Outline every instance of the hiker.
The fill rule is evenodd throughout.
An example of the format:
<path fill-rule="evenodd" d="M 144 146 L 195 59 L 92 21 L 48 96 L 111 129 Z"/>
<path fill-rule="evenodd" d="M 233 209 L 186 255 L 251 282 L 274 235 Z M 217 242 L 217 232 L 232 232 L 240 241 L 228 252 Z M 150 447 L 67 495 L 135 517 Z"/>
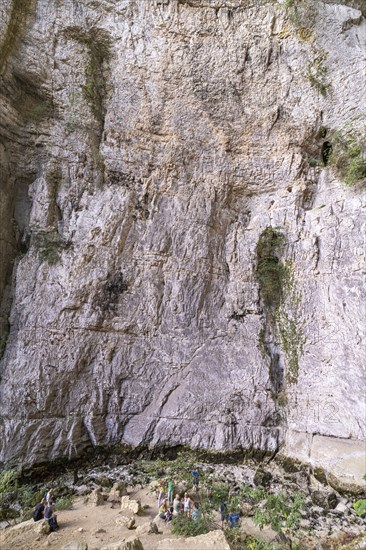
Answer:
<path fill-rule="evenodd" d="M 196 521 L 200 519 L 201 517 L 201 512 L 195 502 L 193 502 L 192 505 L 192 516 L 191 514 L 192 520 Z"/>
<path fill-rule="evenodd" d="M 51 532 L 56 530 L 58 529 L 57 516 L 58 515 L 54 514 L 53 503 L 52 501 L 49 501 L 46 506 L 44 512 L 44 519 L 48 521 L 50 528 Z"/>
<path fill-rule="evenodd" d="M 165 499 L 165 494 L 164 489 L 161 485 L 159 489 L 158 500 L 158 507 L 159 509 L 162 503 Z"/>
<path fill-rule="evenodd" d="M 169 481 L 168 484 L 168 498 L 169 504 L 172 504 L 173 500 L 174 485 L 172 481 Z"/>
<path fill-rule="evenodd" d="M 54 500 L 53 489 L 49 489 L 46 493 L 44 497 L 47 503 L 48 505 L 49 503 L 49 502 Z"/>
<path fill-rule="evenodd" d="M 199 473 L 198 471 L 194 471 L 192 472 L 193 478 L 193 486 L 195 490 L 195 492 L 198 492 L 199 478 Z"/>
<path fill-rule="evenodd" d="M 166 520 L 168 511 L 168 503 L 167 499 L 165 499 L 159 508 L 159 517 L 164 520 Z"/>
<path fill-rule="evenodd" d="M 223 528 L 224 523 L 227 517 L 227 504 L 226 502 L 222 502 L 220 506 L 220 513 L 221 517 L 222 527 Z"/>
<path fill-rule="evenodd" d="M 166 524 L 170 522 L 173 518 L 173 507 L 169 507 L 166 514 L 165 522 Z"/>
<path fill-rule="evenodd" d="M 230 525 L 230 528 L 233 528 L 238 526 L 240 518 L 240 515 L 236 513 L 237 514 L 230 514 L 228 517 Z"/>
<path fill-rule="evenodd" d="M 210 504 L 212 503 L 212 499 L 213 495 L 212 491 L 212 487 L 211 485 L 207 485 L 206 489 L 207 491 L 207 498 Z"/>
<path fill-rule="evenodd" d="M 44 512 L 46 504 L 46 500 L 47 499 L 43 498 L 40 503 L 38 503 L 33 512 L 33 518 L 35 522 L 38 521 L 42 520 L 44 516 Z"/>
<path fill-rule="evenodd" d="M 179 494 L 176 494 L 175 498 L 173 502 L 173 514 L 174 516 L 178 516 L 182 511 L 182 505 Z"/>
<path fill-rule="evenodd" d="M 184 514 L 188 517 L 190 517 L 191 513 L 191 502 L 192 502 L 188 494 L 186 492 L 184 495 L 183 502 L 183 506 Z"/>

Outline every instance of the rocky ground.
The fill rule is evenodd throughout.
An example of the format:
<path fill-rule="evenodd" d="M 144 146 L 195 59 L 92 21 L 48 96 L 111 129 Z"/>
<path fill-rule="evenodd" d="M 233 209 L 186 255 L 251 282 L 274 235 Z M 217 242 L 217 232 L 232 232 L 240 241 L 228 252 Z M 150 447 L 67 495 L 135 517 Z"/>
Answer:
<path fill-rule="evenodd" d="M 171 462 L 155 461 L 142 461 L 114 468 L 105 466 L 78 472 L 76 481 L 74 475 L 64 475 L 50 482 L 54 488 L 57 500 L 61 502 L 64 495 L 73 495 L 72 510 L 57 510 L 60 529 L 55 533 L 48 534 L 40 522 L 36 524 L 31 520 L 19 523 L 19 518 L 2 523 L 0 534 L 0 549 L 34 550 L 43 547 L 72 550 L 122 549 L 127 550 L 167 550 L 216 548 L 220 550 L 266 550 L 279 548 L 330 550 L 341 548 L 366 548 L 365 517 L 356 513 L 354 503 L 360 496 L 343 496 L 323 484 L 310 472 L 303 470 L 286 472 L 278 465 L 247 465 L 195 464 L 201 474 L 201 486 L 198 494 L 193 494 L 190 480 L 192 464 L 188 455 Z M 172 532 L 172 526 L 164 524 L 157 516 L 156 486 L 161 478 L 173 479 L 178 492 L 190 491 L 203 510 L 207 504 L 207 487 L 211 485 L 214 494 L 210 519 L 210 533 L 184 540 Z M 222 531 L 216 497 L 223 487 L 229 491 L 226 497 L 231 512 L 237 510 L 241 517 L 239 529 Z M 47 485 L 38 484 L 33 486 L 34 494 Z"/>

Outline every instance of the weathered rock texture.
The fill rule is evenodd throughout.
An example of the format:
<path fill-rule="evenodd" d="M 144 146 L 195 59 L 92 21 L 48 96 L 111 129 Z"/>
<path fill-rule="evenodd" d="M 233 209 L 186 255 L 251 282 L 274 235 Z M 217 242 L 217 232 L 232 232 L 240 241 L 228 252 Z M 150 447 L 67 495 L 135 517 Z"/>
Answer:
<path fill-rule="evenodd" d="M 8 336 L 1 366 L 0 460 L 30 463 L 62 457 L 72 458 L 97 446 L 120 444 L 170 447 L 182 444 L 216 450 L 253 449 L 274 452 L 284 445 L 284 452 L 329 466 L 329 456 L 319 458 L 313 443 L 325 436 L 332 453 L 340 440 L 348 439 L 350 457 L 357 453 L 360 475 L 365 425 L 363 364 L 364 360 L 365 297 L 363 291 L 364 227 L 362 183 L 348 188 L 331 168 L 319 166 L 333 131 L 364 125 L 366 24 L 362 2 L 296 2 L 292 9 L 274 1 L 234 0 L 3 0 L 1 6 L 1 274 L 3 344 Z M 279 305 L 266 305 L 257 278 L 257 243 L 269 225 L 285 237 L 277 256 L 288 272 Z"/>

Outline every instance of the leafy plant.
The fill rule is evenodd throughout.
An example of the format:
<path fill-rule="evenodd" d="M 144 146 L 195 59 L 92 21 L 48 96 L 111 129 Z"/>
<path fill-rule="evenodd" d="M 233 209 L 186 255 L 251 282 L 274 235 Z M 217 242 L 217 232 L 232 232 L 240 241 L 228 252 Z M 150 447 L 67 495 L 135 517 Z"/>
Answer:
<path fill-rule="evenodd" d="M 176 535 L 186 537 L 195 536 L 207 533 L 215 528 L 212 513 L 206 513 L 196 520 L 190 518 L 181 514 L 173 518 L 172 523 L 172 533 Z"/>
<path fill-rule="evenodd" d="M 226 539 L 229 545 L 231 550 L 243 550 L 244 546 L 244 543 L 243 534 L 240 528 L 238 527 L 229 528 L 227 525 L 224 530 L 224 534 Z"/>
<path fill-rule="evenodd" d="M 0 473 L 0 493 L 6 493 L 11 492 L 17 490 L 20 477 L 20 472 L 15 469 L 8 469 Z"/>
<path fill-rule="evenodd" d="M 361 517 L 361 516 L 365 515 L 366 511 L 366 499 L 360 499 L 353 503 L 353 507 L 357 515 Z"/>
<path fill-rule="evenodd" d="M 273 545 L 262 540 L 258 538 L 248 535 L 245 539 L 244 543 L 245 545 L 241 547 L 245 549 L 246 550 L 278 550 L 281 548 L 277 545 Z"/>
<path fill-rule="evenodd" d="M 352 185 L 365 178 L 366 176 L 366 162 L 364 156 L 364 151 L 362 146 L 360 137 L 353 131 L 348 131 L 344 129 L 333 134 L 332 149 L 329 160 L 329 164 L 334 167 L 336 172 L 344 181 L 347 185 Z"/>
<path fill-rule="evenodd" d="M 228 485 L 223 482 L 217 482 L 212 485 L 212 495 L 211 500 L 212 504 L 215 508 L 219 507 L 221 503 L 226 502 L 228 501 L 229 497 L 229 489 Z"/>
<path fill-rule="evenodd" d="M 260 502 L 264 499 L 266 498 L 267 494 L 264 488 L 262 487 L 257 487 L 253 488 L 249 486 L 244 486 L 240 491 L 240 495 L 243 499 L 245 501 L 252 505 L 258 504 Z"/>
<path fill-rule="evenodd" d="M 283 523 L 288 529 L 294 529 L 298 527 L 301 517 L 299 510 L 301 507 L 303 501 L 301 495 L 296 495 L 293 500 L 289 497 L 283 494 L 273 494 L 268 496 L 267 500 L 263 508 L 258 508 L 255 513 L 254 517 L 254 521 L 261 529 L 266 525 L 270 525 L 276 531 L 281 532 Z"/>
<path fill-rule="evenodd" d="M 67 496 L 62 496 L 64 497 L 57 498 L 55 505 L 56 509 L 59 510 L 71 510 L 73 506 L 72 500 L 73 499 Z"/>

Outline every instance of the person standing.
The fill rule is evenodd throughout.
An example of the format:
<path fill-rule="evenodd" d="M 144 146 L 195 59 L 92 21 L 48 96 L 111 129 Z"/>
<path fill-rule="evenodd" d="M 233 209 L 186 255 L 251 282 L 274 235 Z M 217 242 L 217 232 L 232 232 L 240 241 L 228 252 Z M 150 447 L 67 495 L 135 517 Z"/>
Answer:
<path fill-rule="evenodd" d="M 171 505 L 173 501 L 174 485 L 172 481 L 168 481 L 168 500 L 170 505 Z"/>
<path fill-rule="evenodd" d="M 182 505 L 179 494 L 176 494 L 175 498 L 173 502 L 173 516 L 178 516 L 182 511 Z"/>
<path fill-rule="evenodd" d="M 186 492 L 184 495 L 183 502 L 183 506 L 184 514 L 188 517 L 190 517 L 191 513 L 191 500 L 188 494 Z"/>
<path fill-rule="evenodd" d="M 158 500 L 158 507 L 159 509 L 162 503 L 165 499 L 165 494 L 164 489 L 161 485 L 159 489 Z"/>

